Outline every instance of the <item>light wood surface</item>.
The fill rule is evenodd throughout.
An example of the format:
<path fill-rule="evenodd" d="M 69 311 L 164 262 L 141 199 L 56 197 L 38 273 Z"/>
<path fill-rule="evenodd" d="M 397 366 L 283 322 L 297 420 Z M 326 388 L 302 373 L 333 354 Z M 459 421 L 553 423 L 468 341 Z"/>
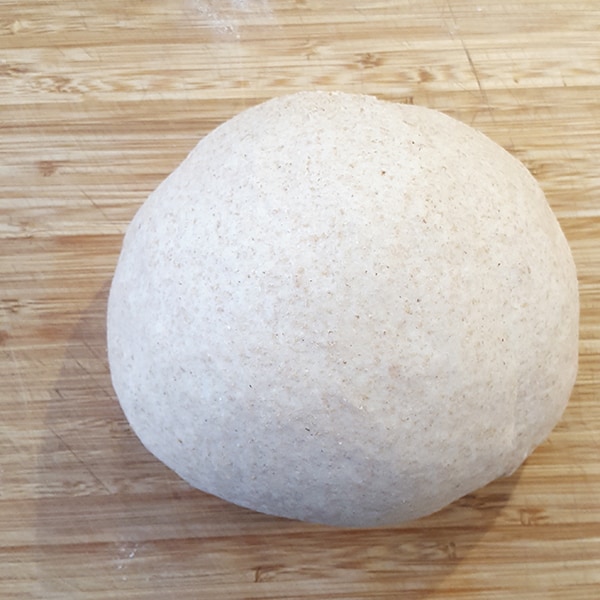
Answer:
<path fill-rule="evenodd" d="M 48 599 L 327 599 L 600 599 L 600 2 L 578 2 L 454 0 L 343 2 L 339 0 L 0 0 L 0 597 Z M 104 313 L 108 288 L 127 223 L 150 191 L 180 162 L 201 136 L 240 110 L 272 96 L 297 90 L 319 88 L 363 92 L 440 109 L 484 131 L 526 164 L 540 182 L 571 243 L 579 271 L 581 295 L 581 365 L 577 384 L 562 423 L 518 472 L 460 500 L 436 515 L 400 527 L 363 531 L 335 529 L 273 518 L 241 509 L 190 488 L 147 453 L 126 425 L 111 387 L 105 352 Z"/>

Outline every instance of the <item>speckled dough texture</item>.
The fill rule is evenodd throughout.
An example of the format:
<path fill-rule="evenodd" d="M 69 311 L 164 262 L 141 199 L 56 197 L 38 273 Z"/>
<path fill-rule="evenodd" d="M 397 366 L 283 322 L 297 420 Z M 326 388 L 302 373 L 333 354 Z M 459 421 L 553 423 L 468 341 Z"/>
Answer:
<path fill-rule="evenodd" d="M 108 309 L 108 348 L 113 384 L 128 421 L 147 449 L 192 485 L 237 504 L 270 514 L 341 526 L 381 526 L 421 517 L 513 470 L 547 437 L 565 410 L 577 373 L 579 304 L 576 271 L 566 239 L 541 190 L 524 166 L 484 135 L 437 111 L 341 93 L 305 92 L 277 98 L 239 114 L 206 136 L 140 208 L 128 229 L 110 293 Z"/>

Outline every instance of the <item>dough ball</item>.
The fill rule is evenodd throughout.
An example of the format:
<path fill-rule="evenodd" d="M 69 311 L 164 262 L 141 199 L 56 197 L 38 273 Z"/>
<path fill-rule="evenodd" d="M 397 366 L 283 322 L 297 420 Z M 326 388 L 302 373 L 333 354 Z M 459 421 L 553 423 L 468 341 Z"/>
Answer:
<path fill-rule="evenodd" d="M 578 290 L 576 272 L 568 244 L 539 186 L 523 165 L 481 133 L 437 111 L 343 93 L 307 92 L 277 98 L 242 112 L 206 136 L 139 209 L 127 232 L 111 289 L 108 310 L 108 348 L 113 384 L 127 419 L 147 449 L 195 487 L 245 507 L 285 517 L 342 526 L 382 526 L 422 517 L 514 470 L 546 438 L 563 413 L 575 381 L 578 358 Z"/>

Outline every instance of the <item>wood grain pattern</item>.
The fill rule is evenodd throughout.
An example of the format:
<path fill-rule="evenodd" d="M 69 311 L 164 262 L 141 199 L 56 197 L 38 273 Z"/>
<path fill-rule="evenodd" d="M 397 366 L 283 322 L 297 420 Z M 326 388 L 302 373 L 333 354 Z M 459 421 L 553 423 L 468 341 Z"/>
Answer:
<path fill-rule="evenodd" d="M 600 597 L 600 105 L 600 5 L 594 1 L 553 2 L 524 0 L 518 3 L 465 0 L 368 0 L 358 3 L 333 0 L 0 0 L 0 505 L 0 594 L 1 598 L 86 599 L 125 598 L 338 599 L 595 599 Z M 252 513 L 191 489 L 148 454 L 127 427 L 112 391 L 105 353 L 104 313 L 108 288 L 127 223 L 150 191 L 179 163 L 202 135 L 244 108 L 280 93 L 317 88 L 363 92 L 440 109 L 484 131 L 525 163 L 542 184 L 574 250 L 581 288 L 581 361 L 577 385 L 563 421 L 518 472 L 460 500 L 436 515 L 396 528 L 355 531 L 309 525 Z"/>

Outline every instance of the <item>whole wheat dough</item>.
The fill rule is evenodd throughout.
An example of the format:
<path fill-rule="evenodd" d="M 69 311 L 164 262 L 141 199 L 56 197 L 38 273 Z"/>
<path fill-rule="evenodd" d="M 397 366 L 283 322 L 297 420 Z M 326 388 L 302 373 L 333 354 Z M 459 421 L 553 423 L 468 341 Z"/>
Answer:
<path fill-rule="evenodd" d="M 576 272 L 568 244 L 541 190 L 524 166 L 484 135 L 437 111 L 341 93 L 308 92 L 277 98 L 243 112 L 207 135 L 140 208 L 127 232 L 111 289 L 108 310 L 108 349 L 114 388 L 130 424 L 147 449 L 192 485 L 237 504 L 275 515 L 341 526 L 380 526 L 421 517 L 513 470 L 547 437 L 565 408 L 576 378 L 579 310 Z"/>

